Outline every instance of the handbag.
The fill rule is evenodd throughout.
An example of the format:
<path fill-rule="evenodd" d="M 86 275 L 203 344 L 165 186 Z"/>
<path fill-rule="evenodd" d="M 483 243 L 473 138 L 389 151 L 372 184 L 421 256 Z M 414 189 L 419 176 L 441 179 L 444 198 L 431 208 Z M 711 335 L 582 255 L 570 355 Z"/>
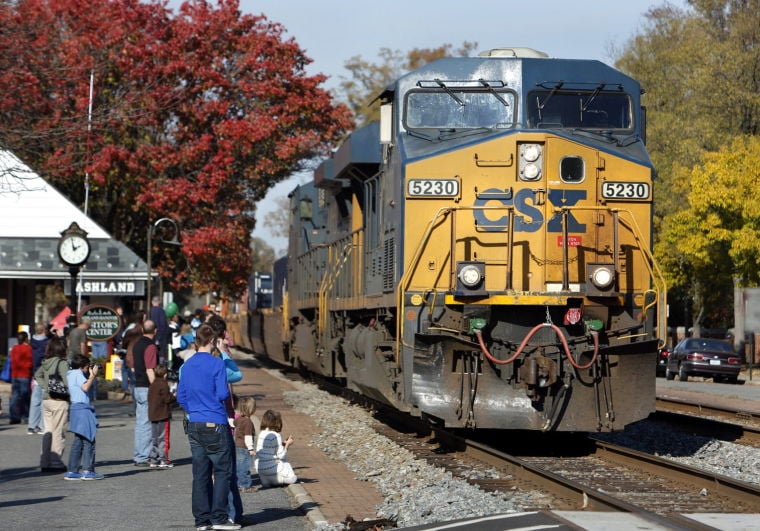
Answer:
<path fill-rule="evenodd" d="M 0 380 L 10 383 L 12 381 L 11 374 L 11 358 L 10 353 L 4 363 L 2 370 L 0 374 Z"/>
<path fill-rule="evenodd" d="M 68 401 L 70 398 L 69 392 L 66 384 L 58 373 L 58 369 L 62 360 L 59 360 L 54 373 L 48 376 L 48 394 L 51 399 L 62 400 Z"/>

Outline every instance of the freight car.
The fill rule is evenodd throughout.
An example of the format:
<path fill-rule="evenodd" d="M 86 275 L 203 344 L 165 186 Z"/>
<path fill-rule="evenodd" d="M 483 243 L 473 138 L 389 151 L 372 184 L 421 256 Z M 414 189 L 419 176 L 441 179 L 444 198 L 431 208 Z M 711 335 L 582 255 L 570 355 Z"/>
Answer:
<path fill-rule="evenodd" d="M 291 192 L 289 253 L 273 274 L 274 308 L 250 314 L 256 342 L 273 358 L 344 382 L 349 388 L 441 425 L 461 428 L 560 431 L 613 431 L 648 416 L 654 410 L 655 354 L 665 335 L 665 284 L 651 253 L 653 167 L 645 146 L 645 115 L 639 83 L 600 61 L 551 58 L 530 48 L 496 49 L 470 58 L 442 58 L 400 77 L 380 95 L 380 120 L 357 130 L 315 171 L 313 180 Z"/>

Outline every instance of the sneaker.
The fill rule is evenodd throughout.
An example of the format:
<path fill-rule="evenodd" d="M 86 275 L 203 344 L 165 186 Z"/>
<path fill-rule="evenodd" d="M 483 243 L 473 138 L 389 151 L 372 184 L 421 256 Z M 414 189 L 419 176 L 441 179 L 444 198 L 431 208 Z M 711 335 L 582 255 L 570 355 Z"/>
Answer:
<path fill-rule="evenodd" d="M 154 460 L 150 460 L 148 461 L 150 469 L 151 468 L 158 468 L 159 466 L 159 462 Z"/>
<path fill-rule="evenodd" d="M 149 467 L 151 466 L 151 462 L 146 460 L 147 461 L 140 461 L 134 462 L 134 466 L 139 467 Z"/>
<path fill-rule="evenodd" d="M 82 479 L 82 475 L 78 473 L 74 472 L 67 472 L 64 476 L 63 480 L 80 480 Z"/>
<path fill-rule="evenodd" d="M 216 530 L 236 530 L 241 529 L 242 525 L 232 522 L 228 522 L 223 523 L 219 524 L 213 524 L 211 529 Z"/>
<path fill-rule="evenodd" d="M 81 474 L 81 479 L 84 480 L 100 480 L 105 478 L 105 476 L 101 474 L 97 473 L 93 471 L 86 471 Z"/>
<path fill-rule="evenodd" d="M 159 468 L 173 468 L 174 464 L 169 460 L 159 460 L 158 465 Z"/>
<path fill-rule="evenodd" d="M 212 528 L 214 527 L 210 524 L 204 524 L 202 525 L 196 526 L 196 530 L 199 531 L 206 531 L 214 529 Z"/>
<path fill-rule="evenodd" d="M 38 432 L 36 430 L 32 428 L 28 428 L 27 430 L 27 434 L 30 435 L 34 435 Z"/>

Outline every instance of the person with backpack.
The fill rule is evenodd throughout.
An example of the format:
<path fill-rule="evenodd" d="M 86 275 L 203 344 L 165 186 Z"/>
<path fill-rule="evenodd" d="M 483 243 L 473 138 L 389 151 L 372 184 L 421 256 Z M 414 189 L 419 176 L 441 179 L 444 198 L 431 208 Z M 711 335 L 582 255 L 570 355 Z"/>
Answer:
<path fill-rule="evenodd" d="M 43 390 L 43 399 L 42 403 L 44 428 L 40 466 L 42 472 L 65 472 L 67 468 L 62 459 L 65 446 L 64 432 L 68 419 L 69 402 L 66 394 L 51 393 L 51 383 L 62 382 L 65 390 L 67 389 L 66 378 L 69 368 L 67 360 L 67 350 L 65 342 L 62 338 L 54 337 L 48 343 L 44 357 L 40 367 L 34 375 Z"/>

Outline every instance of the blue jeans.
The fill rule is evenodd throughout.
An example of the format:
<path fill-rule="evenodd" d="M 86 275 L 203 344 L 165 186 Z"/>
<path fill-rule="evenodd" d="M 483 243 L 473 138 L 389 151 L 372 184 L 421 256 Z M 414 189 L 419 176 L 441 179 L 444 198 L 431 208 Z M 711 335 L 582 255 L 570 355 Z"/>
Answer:
<path fill-rule="evenodd" d="M 189 422 L 187 429 L 192 458 L 192 509 L 196 526 L 227 523 L 228 517 L 227 504 L 230 491 L 230 483 L 233 476 L 234 462 L 232 449 L 229 443 L 229 426 L 224 424 L 211 424 L 196 422 Z"/>
<path fill-rule="evenodd" d="M 237 486 L 243 488 L 247 488 L 251 486 L 252 482 L 250 473 L 251 463 L 251 458 L 248 448 L 235 447 L 236 457 Z"/>
<path fill-rule="evenodd" d="M 121 377 L 122 375 L 121 384 L 121 390 L 129 393 L 134 385 L 134 379 L 132 371 L 127 367 L 125 359 L 123 361 L 121 371 Z"/>
<path fill-rule="evenodd" d="M 44 425 L 42 415 L 42 399 L 43 395 L 42 388 L 37 384 L 35 384 L 32 389 L 30 406 L 29 411 L 29 416 L 28 427 L 31 429 L 39 429 L 44 431 Z"/>
<path fill-rule="evenodd" d="M 19 421 L 28 419 L 29 414 L 30 392 L 30 378 L 12 378 L 12 384 L 9 415 L 12 421 Z"/>
<path fill-rule="evenodd" d="M 90 441 L 86 438 L 80 435 L 75 433 L 71 446 L 68 465 L 68 472 L 78 473 L 81 462 L 81 471 L 94 471 L 95 455 L 95 441 Z"/>
<path fill-rule="evenodd" d="M 134 452 L 134 462 L 143 462 L 148 460 L 150 456 L 152 447 L 152 429 L 148 414 L 148 387 L 134 387 L 135 417 Z"/>
<path fill-rule="evenodd" d="M 236 459 L 234 459 L 232 473 L 230 479 L 230 489 L 228 495 L 228 518 L 239 524 L 242 521 L 243 511 L 242 499 L 238 487 L 237 464 Z M 235 446 L 233 432 L 231 429 L 227 429 L 228 439 L 228 443 L 231 455 L 235 455 Z"/>

